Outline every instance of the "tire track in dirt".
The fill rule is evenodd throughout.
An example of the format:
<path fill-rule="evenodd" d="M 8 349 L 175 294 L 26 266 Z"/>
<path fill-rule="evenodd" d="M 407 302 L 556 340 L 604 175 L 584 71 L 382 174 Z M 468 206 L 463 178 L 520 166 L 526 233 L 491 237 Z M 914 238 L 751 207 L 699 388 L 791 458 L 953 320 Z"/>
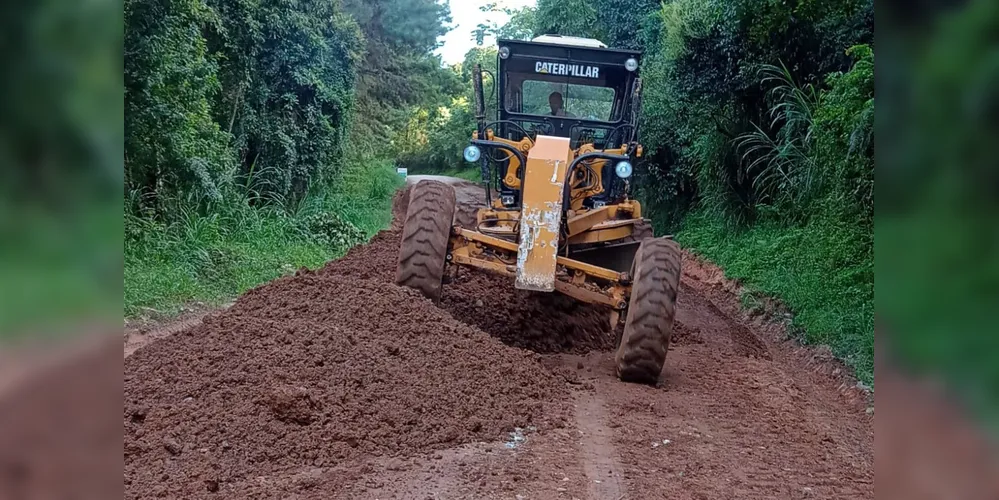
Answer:
<path fill-rule="evenodd" d="M 575 419 L 580 434 L 579 453 L 589 484 L 589 497 L 594 500 L 623 498 L 625 491 L 623 480 L 623 467 L 619 462 L 613 442 L 613 432 L 608 425 L 607 413 L 602 400 L 594 393 L 584 393 L 578 396 L 575 408 Z"/>
<path fill-rule="evenodd" d="M 183 317 L 143 331 L 131 328 L 126 328 L 125 333 L 125 338 L 123 350 L 124 358 L 127 358 L 145 346 L 180 332 L 199 326 L 204 318 L 210 312 L 202 312 L 191 316 Z"/>
<path fill-rule="evenodd" d="M 685 334 L 684 341 L 672 344 L 660 388 L 617 384 L 610 361 L 596 352 L 579 361 L 599 377 L 591 383 L 606 402 L 615 430 L 615 442 L 628 478 L 628 498 L 760 498 L 873 498 L 873 420 L 856 401 L 843 396 L 833 384 L 814 384 L 798 371 L 803 368 L 784 354 L 788 346 L 769 343 L 738 317 L 725 312 L 712 301 L 713 291 L 686 275 L 678 303 L 677 330 Z M 697 273 L 697 262 L 684 262 L 684 268 Z"/>

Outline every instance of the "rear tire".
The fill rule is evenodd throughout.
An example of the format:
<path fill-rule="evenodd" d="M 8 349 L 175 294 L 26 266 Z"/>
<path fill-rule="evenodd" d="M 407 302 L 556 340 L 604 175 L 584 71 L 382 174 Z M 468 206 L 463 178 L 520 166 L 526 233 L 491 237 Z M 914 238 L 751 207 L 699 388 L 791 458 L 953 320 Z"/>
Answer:
<path fill-rule="evenodd" d="M 624 239 L 624 241 L 642 241 L 654 237 L 653 229 L 650 223 L 646 220 L 642 220 L 634 224 L 632 234 Z"/>
<path fill-rule="evenodd" d="M 436 303 L 440 301 L 448 245 L 455 209 L 455 192 L 451 186 L 438 181 L 423 180 L 416 184 L 410 191 L 410 199 L 404 223 L 400 248 L 396 280 L 397 284 L 415 289 Z"/>
<path fill-rule="evenodd" d="M 644 239 L 635 257 L 635 270 L 629 306 L 622 336 L 615 355 L 615 359 L 618 376 L 623 381 L 650 384 L 656 384 L 664 364 L 669 345 L 675 314 L 675 305 L 680 276 L 681 258 L 679 246 L 669 238 Z"/>

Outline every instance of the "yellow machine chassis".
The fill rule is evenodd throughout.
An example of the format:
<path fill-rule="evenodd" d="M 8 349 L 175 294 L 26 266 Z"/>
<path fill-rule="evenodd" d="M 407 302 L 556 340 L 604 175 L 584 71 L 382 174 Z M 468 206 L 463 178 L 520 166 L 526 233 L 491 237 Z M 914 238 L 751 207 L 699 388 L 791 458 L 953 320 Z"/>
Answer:
<path fill-rule="evenodd" d="M 520 190 L 523 195 L 520 210 L 506 209 L 498 199 L 493 200 L 491 206 L 478 210 L 476 228 L 453 227 L 449 241 L 447 263 L 480 269 L 487 272 L 515 279 L 517 288 L 544 291 L 557 291 L 580 301 L 607 306 L 611 309 L 611 324 L 616 324 L 622 311 L 627 309 L 632 277 L 629 272 L 622 272 L 570 258 L 569 251 L 574 247 L 619 241 L 632 235 L 636 224 L 643 220 L 640 202 L 626 198 L 620 202 L 595 208 L 584 208 L 583 201 L 606 190 L 602 175 L 607 159 L 596 159 L 586 168 L 567 172 L 567 167 L 574 158 L 596 151 L 591 143 L 570 150 L 568 138 L 541 136 L 516 142 L 497 137 L 488 129 L 485 139 L 501 142 L 527 155 L 525 166 L 512 153 L 506 158 L 508 165 L 501 181 L 510 188 Z M 600 152 L 613 155 L 625 154 L 626 147 Z M 642 154 L 638 146 L 637 157 Z"/>
<path fill-rule="evenodd" d="M 631 287 L 632 275 L 628 272 L 621 272 L 558 255 L 556 261 L 555 290 L 574 299 L 588 303 L 604 305 L 611 309 L 611 325 L 617 324 L 621 311 L 626 310 Z M 517 277 L 518 244 L 514 241 L 454 225 L 451 232 L 447 257 L 448 263 L 482 270 L 489 273 L 511 278 Z M 619 205 L 612 205 L 571 215 L 567 223 L 569 230 L 569 244 L 597 243 L 614 241 L 631 236 L 635 223 L 642 221 L 641 208 L 636 200 Z M 490 222 L 501 224 L 514 224 L 519 218 L 520 212 L 483 209 L 478 214 L 479 225 Z M 632 215 L 627 219 L 613 218 L 622 215 Z M 517 232 L 510 232 L 509 237 L 515 237 Z"/>

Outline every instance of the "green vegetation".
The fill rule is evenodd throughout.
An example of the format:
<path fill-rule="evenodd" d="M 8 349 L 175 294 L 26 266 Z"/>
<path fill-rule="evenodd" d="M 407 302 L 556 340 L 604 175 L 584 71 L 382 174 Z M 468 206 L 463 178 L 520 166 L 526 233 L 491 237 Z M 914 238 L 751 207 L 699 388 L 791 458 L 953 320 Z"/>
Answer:
<path fill-rule="evenodd" d="M 999 337 L 995 333 L 995 305 L 999 299 L 999 261 L 995 257 L 999 234 L 995 138 L 999 132 L 999 122 L 991 111 L 999 100 L 999 69 L 994 35 L 999 17 L 999 4 L 986 0 L 972 0 L 959 8 L 931 4 L 914 12 L 903 4 L 885 11 L 885 22 L 892 22 L 898 35 L 879 42 L 883 54 L 890 54 L 894 63 L 878 73 L 879 94 L 890 113 L 878 115 L 878 176 L 879 186 L 878 239 L 878 294 L 879 352 L 890 352 L 921 373 L 945 373 L 951 389 L 990 422 L 994 433 L 999 433 Z"/>
<path fill-rule="evenodd" d="M 0 245 L 0 335 L 0 341 L 69 332 L 78 334 L 81 322 L 100 324 L 115 316 L 120 289 L 121 254 L 117 253 L 121 235 L 121 223 L 117 216 L 117 203 L 89 200 L 77 204 L 70 213 L 55 213 L 38 203 L 17 206 L 4 200 L 0 202 L 0 232 L 7 244 Z"/>
<path fill-rule="evenodd" d="M 443 95 L 438 103 L 415 109 L 405 127 L 403 146 L 396 157 L 398 165 L 409 169 L 411 174 L 446 174 L 459 173 L 459 177 L 481 179 L 477 166 L 471 166 L 464 162 L 461 153 L 467 145 L 475 126 L 472 104 L 474 100 L 472 88 L 472 68 L 479 63 L 484 70 L 495 74 L 496 64 L 496 47 L 475 47 L 467 53 L 463 62 L 448 69 L 458 83 L 449 95 Z M 487 117 L 495 114 L 495 98 L 487 98 Z M 484 81 L 484 92 L 491 96 L 493 85 L 491 78 L 487 75 Z M 480 33 L 480 39 L 485 35 Z"/>
<path fill-rule="evenodd" d="M 182 212 L 178 220 L 168 222 L 126 214 L 124 256 L 124 311 L 126 316 L 141 314 L 146 307 L 168 315 L 187 302 L 200 301 L 215 304 L 225 301 L 259 284 L 304 267 L 316 268 L 341 255 L 349 248 L 365 241 L 391 221 L 391 195 L 402 183 L 389 162 L 380 162 L 367 168 L 350 171 L 336 187 L 324 192 L 306 196 L 294 209 L 277 206 L 254 208 L 244 201 L 234 200 L 225 204 L 226 210 L 205 216 L 190 211 Z"/>
<path fill-rule="evenodd" d="M 448 19 L 448 9 L 434 0 L 366 0 L 281 2 L 269 0 L 125 0 L 124 249 L 124 314 L 135 315 L 147 308 L 170 311 L 189 301 L 218 302 L 301 266 L 316 267 L 372 235 L 389 223 L 391 196 L 400 183 L 391 160 L 410 144 L 406 126 L 411 117 L 457 84 L 457 78 L 432 53 Z"/>
<path fill-rule="evenodd" d="M 770 220 L 736 231 L 704 212 L 697 212 L 687 216 L 684 229 L 676 237 L 684 247 L 694 249 L 723 268 L 727 276 L 746 284 L 750 295 L 744 300 L 753 300 L 756 293 L 779 298 L 794 313 L 791 333 L 803 342 L 830 346 L 835 354 L 856 369 L 858 379 L 868 384 L 873 382 L 874 285 L 868 280 L 873 274 L 873 259 L 868 255 L 856 255 L 852 261 L 843 259 L 864 246 L 862 242 L 850 240 L 858 237 L 856 229 L 837 220 L 814 220 L 803 226 L 790 226 Z"/>
<path fill-rule="evenodd" d="M 44 0 L 8 6 L 0 18 L 5 60 L 19 69 L 3 78 L 3 111 L 0 115 L 0 315 L 0 339 L 4 342 L 59 332 L 79 332 L 82 325 L 101 325 L 117 315 L 120 286 L 120 249 L 121 225 L 117 199 L 122 181 L 121 20 L 121 5 L 105 1 L 79 3 Z"/>

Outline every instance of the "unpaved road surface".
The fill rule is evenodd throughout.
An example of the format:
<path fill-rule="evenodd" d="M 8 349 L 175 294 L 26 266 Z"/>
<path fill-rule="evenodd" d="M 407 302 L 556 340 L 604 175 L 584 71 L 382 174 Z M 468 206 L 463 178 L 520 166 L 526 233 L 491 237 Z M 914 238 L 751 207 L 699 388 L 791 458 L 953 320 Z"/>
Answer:
<path fill-rule="evenodd" d="M 440 307 L 393 283 L 400 232 L 398 224 L 318 271 L 305 270 L 249 291 L 232 306 L 126 353 L 124 364 L 124 498 L 274 498 L 555 499 L 874 498 L 874 420 L 870 397 L 858 391 L 826 353 L 783 341 L 781 326 L 741 314 L 733 287 L 713 266 L 685 257 L 673 342 L 659 387 L 620 383 L 614 375 L 606 312 L 559 296 L 516 291 L 507 280 L 463 270 L 445 289 Z M 482 199 L 474 185 L 458 183 L 459 200 Z M 405 211 L 406 195 L 398 195 L 395 208 L 397 216 Z"/>

